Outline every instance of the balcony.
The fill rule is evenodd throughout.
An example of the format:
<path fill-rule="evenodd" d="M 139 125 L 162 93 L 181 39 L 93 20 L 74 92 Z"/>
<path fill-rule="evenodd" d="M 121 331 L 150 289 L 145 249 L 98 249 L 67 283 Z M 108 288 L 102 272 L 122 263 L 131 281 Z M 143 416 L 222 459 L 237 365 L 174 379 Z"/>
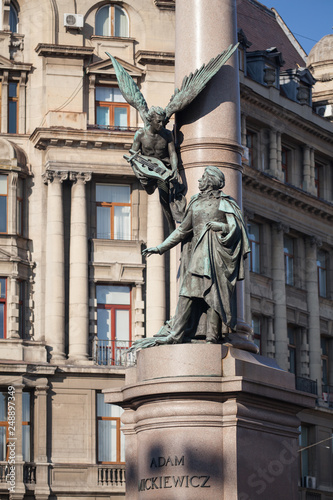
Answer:
<path fill-rule="evenodd" d="M 134 353 L 129 353 L 129 350 L 132 344 L 130 341 L 108 340 L 100 340 L 96 338 L 93 342 L 93 351 L 92 353 L 94 362 L 98 365 L 112 367 L 112 366 L 119 367 L 126 367 L 135 365 L 136 357 Z"/>
<path fill-rule="evenodd" d="M 98 466 L 98 485 L 102 485 L 123 486 L 125 485 L 125 465 L 117 465 L 113 466 Z"/>
<path fill-rule="evenodd" d="M 318 394 L 317 383 L 318 382 L 307 378 L 301 377 L 296 376 L 295 379 L 296 390 L 316 395 Z"/>

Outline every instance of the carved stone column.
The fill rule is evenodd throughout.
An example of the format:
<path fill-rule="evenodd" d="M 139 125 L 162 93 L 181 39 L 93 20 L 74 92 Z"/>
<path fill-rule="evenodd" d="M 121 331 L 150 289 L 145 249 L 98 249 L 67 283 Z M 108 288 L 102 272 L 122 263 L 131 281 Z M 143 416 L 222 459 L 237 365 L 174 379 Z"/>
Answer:
<path fill-rule="evenodd" d="M 301 365 L 301 376 L 307 378 L 308 378 L 310 374 L 309 369 L 309 350 L 308 337 L 306 328 L 301 328 L 301 346 L 300 350 L 301 358 L 300 357 Z"/>
<path fill-rule="evenodd" d="M 310 151 L 310 171 L 311 175 L 310 186 L 310 192 L 315 195 L 317 194 L 317 192 L 315 184 L 315 153 L 313 148 L 311 148 Z"/>
<path fill-rule="evenodd" d="M 64 233 L 62 183 L 68 176 L 68 172 L 59 172 L 48 170 L 43 175 L 44 182 L 48 185 L 47 206 L 46 252 L 46 268 L 45 301 L 46 305 L 45 324 L 45 335 L 51 362 L 56 363 L 65 360 L 65 291 L 64 264 Z"/>
<path fill-rule="evenodd" d="M 8 234 L 16 234 L 17 230 L 17 195 L 18 173 L 16 172 L 12 172 L 9 174 L 8 191 Z"/>
<path fill-rule="evenodd" d="M 274 323 L 275 343 L 275 357 L 278 364 L 283 370 L 288 370 L 288 347 L 287 324 L 286 296 L 285 281 L 284 249 L 283 234 L 288 229 L 280 223 L 272 225 L 272 260 L 273 298 L 275 305 Z"/>
<path fill-rule="evenodd" d="M 281 133 L 279 132 L 278 131 L 276 135 L 277 139 L 277 175 L 278 179 L 283 180 L 284 176 L 282 170 L 282 148 Z"/>
<path fill-rule="evenodd" d="M 92 174 L 71 172 L 70 179 L 73 183 L 71 193 L 71 212 L 70 235 L 70 271 L 69 294 L 69 361 L 77 363 L 86 362 L 88 358 L 89 340 L 89 316 L 88 293 L 88 239 L 87 220 L 86 189 L 85 184 L 91 180 Z"/>
<path fill-rule="evenodd" d="M 277 177 L 278 175 L 277 162 L 277 131 L 271 128 L 270 133 L 269 154 L 269 173 L 273 176 Z"/>
<path fill-rule="evenodd" d="M 142 284 L 137 282 L 135 289 L 135 313 L 134 340 L 140 339 L 144 337 L 144 302 L 142 299 Z"/>
<path fill-rule="evenodd" d="M 8 71 L 4 71 L 3 74 L 2 82 L 1 87 L 1 132 L 3 133 L 7 133 L 8 129 Z"/>
<path fill-rule="evenodd" d="M 308 192 L 311 192 L 311 168 L 310 151 L 310 147 L 306 145 L 303 149 L 303 189 Z"/>
<path fill-rule="evenodd" d="M 165 279 L 165 255 L 151 255 L 146 261 L 146 281 L 147 285 L 146 294 L 146 309 L 148 312 L 146 319 L 146 336 L 150 337 L 156 334 L 164 323 L 166 316 L 166 302 Z M 164 235 L 163 214 L 159 198 L 158 189 L 153 194 L 148 196 L 148 206 L 147 247 L 155 246 L 164 240 Z"/>
<path fill-rule="evenodd" d="M 321 242 L 314 237 L 306 239 L 306 280 L 307 298 L 309 318 L 308 321 L 309 346 L 310 362 L 310 378 L 318 382 L 318 392 L 320 395 L 321 381 L 322 377 L 321 368 L 321 352 L 320 329 L 320 317 L 319 302 L 318 285 L 317 260 L 317 247 L 321 245 Z"/>

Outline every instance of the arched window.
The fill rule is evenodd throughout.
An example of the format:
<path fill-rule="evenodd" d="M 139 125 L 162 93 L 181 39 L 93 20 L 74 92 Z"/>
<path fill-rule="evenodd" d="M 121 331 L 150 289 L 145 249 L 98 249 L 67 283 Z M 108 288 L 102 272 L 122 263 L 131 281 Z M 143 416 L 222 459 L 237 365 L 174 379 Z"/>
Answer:
<path fill-rule="evenodd" d="M 95 25 L 95 34 L 102 36 L 129 37 L 128 22 L 128 18 L 126 13 L 120 6 L 112 5 L 106 5 L 102 7 L 98 10 L 96 14 Z"/>
<path fill-rule="evenodd" d="M 15 33 L 17 32 L 18 22 L 18 15 L 17 10 L 11 2 L 10 6 L 9 23 L 11 32 Z"/>

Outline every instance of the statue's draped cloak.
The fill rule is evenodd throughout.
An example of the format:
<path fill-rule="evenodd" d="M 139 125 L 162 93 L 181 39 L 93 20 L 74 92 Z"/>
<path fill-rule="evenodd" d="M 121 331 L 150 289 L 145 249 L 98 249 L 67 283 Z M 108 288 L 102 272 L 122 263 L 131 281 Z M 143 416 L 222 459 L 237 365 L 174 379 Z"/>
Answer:
<path fill-rule="evenodd" d="M 203 225 L 201 231 L 192 230 L 195 209 L 199 214 L 200 200 L 204 198 L 205 194 L 199 194 L 192 197 L 187 209 L 183 223 L 158 247 L 161 254 L 170 248 L 177 242 L 182 241 L 191 237 L 191 243 L 183 245 L 182 258 L 182 281 L 179 295 L 191 298 L 201 298 L 218 313 L 222 321 L 232 329 L 236 328 L 237 318 L 237 310 L 235 289 L 237 280 L 244 280 L 244 258 L 250 250 L 248 238 L 243 218 L 240 209 L 234 199 L 219 191 L 215 191 L 214 197 L 219 204 L 218 209 L 221 215 L 216 220 L 223 220 L 229 224 L 228 233 L 224 235 L 223 231 L 214 231 Z"/>

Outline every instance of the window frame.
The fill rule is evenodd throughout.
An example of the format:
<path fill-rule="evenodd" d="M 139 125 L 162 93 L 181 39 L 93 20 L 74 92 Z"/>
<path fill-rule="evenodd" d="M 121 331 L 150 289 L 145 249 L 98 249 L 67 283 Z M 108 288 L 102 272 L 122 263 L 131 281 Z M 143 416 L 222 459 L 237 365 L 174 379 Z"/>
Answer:
<path fill-rule="evenodd" d="M 328 272 L 327 261 L 328 257 L 327 253 L 323 250 L 317 250 L 317 258 L 316 262 L 317 266 L 318 291 L 318 293 L 319 297 L 323 298 L 327 298 L 328 294 L 328 287 L 327 278 Z M 323 295 L 322 293 L 322 289 L 321 285 L 322 283 L 321 274 L 324 273 L 325 277 L 325 290 Z M 325 259 L 325 267 L 322 267 L 320 264 L 319 254 L 323 255 Z"/>
<path fill-rule="evenodd" d="M 261 225 L 256 222 L 252 221 L 249 221 L 247 225 L 247 229 L 249 240 L 251 252 L 249 256 L 249 268 L 250 272 L 254 272 L 255 273 L 260 274 L 261 270 Z M 259 239 L 258 241 L 250 238 L 250 234 L 251 234 L 248 227 L 252 225 L 256 226 L 258 227 Z M 254 259 L 257 254 L 258 256 L 258 269 L 256 269 Z"/>
<path fill-rule="evenodd" d="M 115 85 L 103 85 L 99 84 L 95 86 L 95 123 L 98 127 L 102 129 L 121 130 L 125 130 L 130 128 L 130 106 L 127 102 L 119 101 L 105 101 L 97 100 L 97 88 L 104 88 L 119 89 L 119 87 Z M 97 107 L 104 107 L 109 109 L 109 125 L 101 125 L 97 124 Z M 126 127 L 118 125 L 115 125 L 115 108 L 122 108 L 126 109 L 127 113 L 127 123 Z"/>
<path fill-rule="evenodd" d="M 10 3 L 9 20 L 9 27 L 11 32 L 14 33 L 18 33 L 19 19 L 19 13 L 17 8 L 14 4 L 12 0 Z M 15 16 L 15 28 L 13 31 L 11 24 L 12 18 L 10 17 Z"/>
<path fill-rule="evenodd" d="M 284 246 L 284 254 L 285 276 L 285 281 L 286 285 L 293 286 L 295 286 L 295 239 L 290 236 L 286 234 L 285 233 L 283 242 Z M 293 248 L 293 253 L 288 253 L 290 252 L 286 251 L 286 247 L 285 240 L 286 238 L 290 240 L 292 242 Z M 288 265 L 289 260 L 292 264 L 292 280 L 290 283 L 289 278 L 289 272 L 288 274 L 289 263 Z"/>
<path fill-rule="evenodd" d="M 7 126 L 7 133 L 10 134 L 18 134 L 19 124 L 19 100 L 20 86 L 18 81 L 14 80 L 10 80 L 8 83 L 8 89 L 7 118 L 8 121 Z M 15 103 L 16 105 L 16 114 L 15 133 L 14 131 L 10 131 L 11 123 L 10 107 L 10 103 Z M 12 97 L 10 95 L 9 88 L 10 90 L 10 85 L 15 85 L 16 89 L 16 96 Z"/>
<path fill-rule="evenodd" d="M 5 298 L 1 297 L 1 293 L 0 296 L 0 303 L 3 304 L 4 304 L 3 311 L 4 316 L 3 321 L 3 337 L 0 337 L 0 340 L 3 340 L 7 338 L 7 292 L 8 282 L 7 277 L 0 276 L 0 279 L 3 279 L 5 282 Z"/>
<path fill-rule="evenodd" d="M 0 197 L 5 197 L 6 199 L 6 222 L 5 220 L 6 226 L 6 231 L 2 232 L 1 230 L 0 233 L 1 234 L 8 234 L 8 194 L 9 188 L 8 190 L 9 184 L 9 176 L 6 174 L 4 174 L 0 173 L 0 175 L 2 175 L 7 178 L 7 185 L 6 194 L 0 194 Z"/>
<path fill-rule="evenodd" d="M 95 182 L 95 200 L 96 208 L 95 212 L 96 216 L 96 239 L 115 241 L 132 241 L 132 188 L 131 184 L 113 184 L 109 183 Z M 118 186 L 122 186 L 129 187 L 130 192 L 129 199 L 129 203 L 111 202 L 101 202 L 96 200 L 96 189 L 98 185 Z M 130 234 L 128 239 L 115 238 L 114 235 L 115 231 L 114 210 L 115 206 L 124 206 L 130 208 Z M 98 236 L 97 207 L 110 207 L 110 238 L 100 237 Z"/>
<path fill-rule="evenodd" d="M 94 31 L 96 36 L 114 37 L 119 38 L 129 38 L 129 17 L 125 9 L 118 5 L 112 3 L 110 4 L 105 4 L 100 7 L 96 12 L 95 17 L 95 27 Z M 98 34 L 96 29 L 97 21 L 97 17 L 100 12 L 103 8 L 108 8 L 109 10 L 108 18 L 109 22 L 108 21 L 109 34 L 105 35 L 106 34 Z M 116 27 L 115 18 L 116 20 L 115 11 L 117 9 L 121 10 L 125 15 L 127 21 L 126 28 L 126 34 L 122 34 L 116 35 L 117 25 Z"/>
<path fill-rule="evenodd" d="M 285 183 L 289 183 L 290 171 L 289 173 L 290 161 L 291 149 L 283 145 L 282 144 L 281 151 L 281 168 L 283 176 L 283 180 Z M 285 161 L 284 158 L 284 153 L 285 155 Z"/>
<path fill-rule="evenodd" d="M 96 446 L 97 456 L 97 464 L 125 464 L 125 460 L 121 462 L 121 417 L 107 417 L 98 415 L 98 402 L 97 404 L 98 395 L 103 393 L 96 391 L 96 422 L 97 430 L 96 428 L 97 440 Z M 116 423 L 116 454 L 117 458 L 116 461 L 99 461 L 99 449 L 98 445 L 99 441 L 99 421 L 110 421 L 108 422 L 115 421 Z"/>

